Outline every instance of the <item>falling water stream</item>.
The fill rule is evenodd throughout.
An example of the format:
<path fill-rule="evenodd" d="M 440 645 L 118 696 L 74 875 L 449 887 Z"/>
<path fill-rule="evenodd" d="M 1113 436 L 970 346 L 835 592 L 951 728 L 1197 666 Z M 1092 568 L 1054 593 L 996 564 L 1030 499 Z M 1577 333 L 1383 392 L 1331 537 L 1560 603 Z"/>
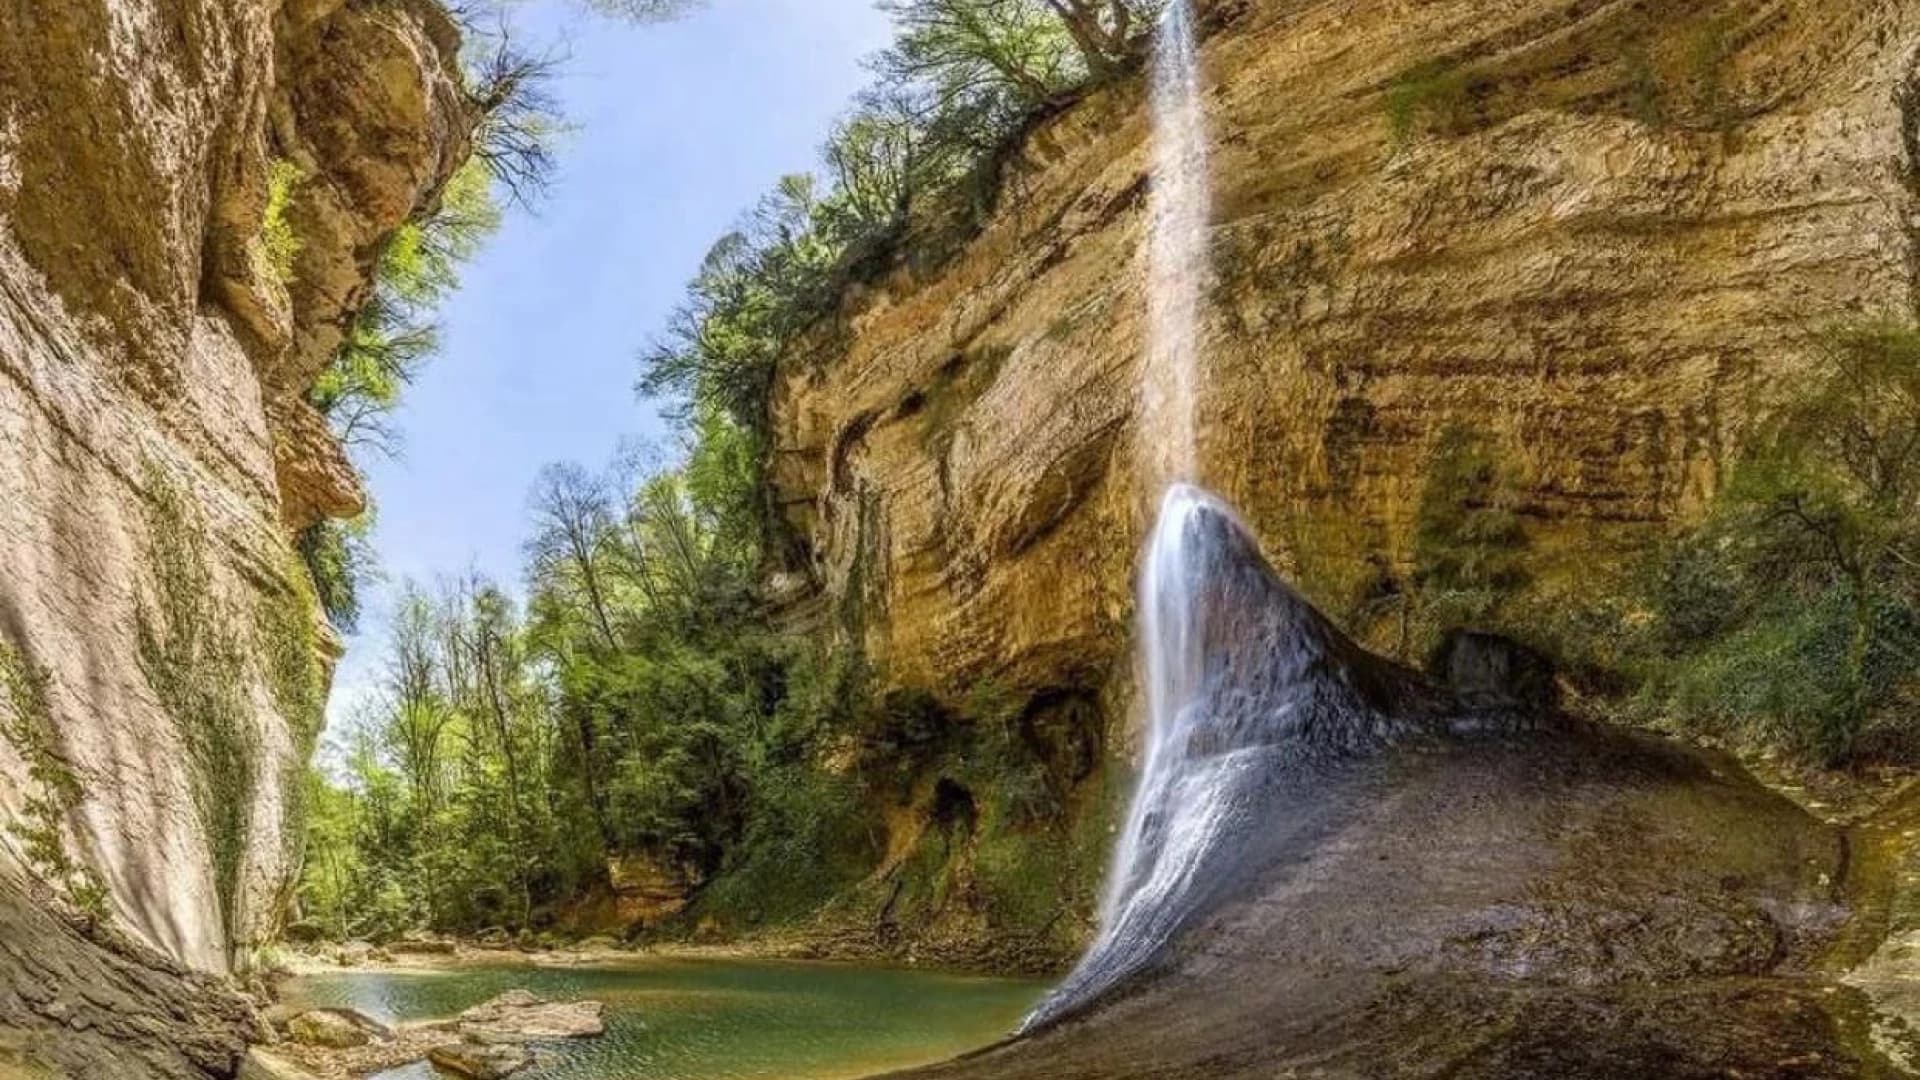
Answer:
<path fill-rule="evenodd" d="M 1199 379 L 1198 316 L 1209 273 L 1207 229 L 1211 206 L 1211 183 L 1207 128 L 1200 95 L 1201 78 L 1189 0 L 1172 0 L 1161 22 L 1156 41 L 1152 74 L 1153 158 L 1150 205 L 1151 218 L 1146 287 L 1149 320 L 1147 346 L 1142 376 L 1143 420 L 1139 442 L 1145 482 L 1156 492 L 1172 482 L 1197 482 L 1196 398 Z"/>
<path fill-rule="evenodd" d="M 1228 777 L 1249 765 L 1232 752 L 1196 758 L 1191 752 L 1201 722 L 1209 584 L 1204 576 L 1213 551 L 1201 516 L 1226 521 L 1244 535 L 1229 509 L 1199 488 L 1195 421 L 1200 365 L 1198 319 L 1209 272 L 1207 231 L 1211 207 L 1210 167 L 1197 44 L 1189 0 L 1172 0 L 1159 26 L 1152 74 L 1153 154 L 1147 275 L 1148 339 L 1142 372 L 1141 474 L 1148 485 L 1165 492 L 1141 572 L 1137 613 L 1147 719 L 1142 776 L 1111 869 L 1099 937 L 1075 971 L 1027 1019 L 1025 1030 L 1033 1030 L 1086 1005 L 1140 969 L 1168 940 L 1195 905 L 1204 859 L 1216 849 L 1235 807 L 1219 790 Z"/>

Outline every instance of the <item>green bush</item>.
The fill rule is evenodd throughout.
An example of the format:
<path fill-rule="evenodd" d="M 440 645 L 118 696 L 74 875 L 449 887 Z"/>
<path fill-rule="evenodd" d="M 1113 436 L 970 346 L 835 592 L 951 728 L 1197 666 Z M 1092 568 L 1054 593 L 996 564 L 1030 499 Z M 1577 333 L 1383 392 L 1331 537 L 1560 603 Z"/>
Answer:
<path fill-rule="evenodd" d="M 275 158 L 269 166 L 268 195 L 261 228 L 261 241 L 269 273 L 282 285 L 290 284 L 294 278 L 297 259 L 303 244 L 288 218 L 294 195 L 305 178 L 301 169 L 290 160 Z"/>
<path fill-rule="evenodd" d="M 1920 671 L 1920 330 L 1896 322 L 1836 326 L 1813 339 L 1811 369 L 1786 392 L 1784 405 L 1754 434 L 1704 521 L 1683 534 L 1662 554 L 1647 585 L 1647 646 L 1639 663 L 1641 712 L 1685 730 L 1714 731 L 1836 765 L 1853 759 L 1870 729 L 1887 745 L 1912 744 L 1899 730 Z"/>
<path fill-rule="evenodd" d="M 1413 550 L 1414 564 L 1410 594 L 1378 583 L 1370 591 L 1412 606 L 1409 655 L 1421 655 L 1447 629 L 1472 625 L 1488 628 L 1498 625 L 1505 605 L 1532 582 L 1527 557 L 1530 541 L 1519 513 L 1519 482 L 1488 438 L 1470 429 L 1456 425 L 1443 431 L 1430 455 L 1424 487 L 1416 511 Z"/>

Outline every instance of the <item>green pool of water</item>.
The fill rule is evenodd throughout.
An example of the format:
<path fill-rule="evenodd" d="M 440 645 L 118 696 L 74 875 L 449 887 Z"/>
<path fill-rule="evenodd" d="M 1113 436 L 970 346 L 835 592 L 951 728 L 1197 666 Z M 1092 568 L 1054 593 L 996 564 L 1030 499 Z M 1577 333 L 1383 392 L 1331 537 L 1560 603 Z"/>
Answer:
<path fill-rule="evenodd" d="M 1012 1029 L 1045 988 L 1035 982 L 840 965 L 702 960 L 644 960 L 630 964 L 570 968 L 488 967 L 436 973 L 346 972 L 302 978 L 289 986 L 288 1000 L 307 1005 L 352 1007 L 386 1022 L 450 1016 L 507 989 L 523 987 L 550 999 L 593 999 L 606 1002 L 607 1033 L 601 1039 L 546 1045 L 553 1058 L 519 1075 L 527 1080 L 760 1080 L 842 1080 L 937 1061 L 995 1041 Z M 383 1075 L 382 1080 L 429 1080 L 435 1073 L 422 1065 Z"/>

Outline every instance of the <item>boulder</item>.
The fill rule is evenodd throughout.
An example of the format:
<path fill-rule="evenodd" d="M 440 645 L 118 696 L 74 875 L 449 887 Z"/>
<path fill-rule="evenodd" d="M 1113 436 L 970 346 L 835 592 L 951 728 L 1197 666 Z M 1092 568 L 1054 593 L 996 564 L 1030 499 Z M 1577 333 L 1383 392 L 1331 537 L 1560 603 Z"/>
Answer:
<path fill-rule="evenodd" d="M 290 1022 L 307 1010 L 300 1006 L 283 1003 L 275 1003 L 260 1011 L 260 1019 L 277 1033 L 285 1033 Z"/>
<path fill-rule="evenodd" d="M 235 1080 L 316 1080 L 315 1075 L 302 1067 L 256 1047 L 248 1051 L 240 1066 Z"/>
<path fill-rule="evenodd" d="M 286 1021 L 286 1032 L 292 1041 L 308 1045 L 340 1049 L 359 1047 L 377 1039 L 384 1040 L 391 1037 L 391 1031 L 384 1025 L 351 1009 L 310 1009 L 292 1017 Z"/>
<path fill-rule="evenodd" d="M 458 950 L 454 941 L 429 935 L 410 935 L 387 945 L 388 952 L 397 955 L 452 955 Z"/>
<path fill-rule="evenodd" d="M 1428 661 L 1428 670 L 1470 708 L 1490 710 L 1513 710 L 1536 715 L 1552 714 L 1560 705 L 1555 663 L 1544 653 L 1500 635 L 1457 628 L 1446 633 Z"/>
<path fill-rule="evenodd" d="M 325 939 L 326 935 L 325 928 L 318 923 L 310 920 L 302 920 L 288 924 L 282 932 L 281 936 L 286 942 L 302 945 L 313 945 Z"/>
<path fill-rule="evenodd" d="M 514 989 L 466 1010 L 459 1016 L 459 1030 L 471 1039 L 489 1043 L 530 1041 L 598 1036 L 604 1033 L 603 1004 L 595 1001 L 564 1003 L 548 1002 L 524 989 Z"/>
<path fill-rule="evenodd" d="M 533 1064 L 533 1054 L 522 1045 L 465 1041 L 434 1046 L 428 1053 L 428 1061 L 437 1068 L 471 1080 L 499 1080 Z"/>

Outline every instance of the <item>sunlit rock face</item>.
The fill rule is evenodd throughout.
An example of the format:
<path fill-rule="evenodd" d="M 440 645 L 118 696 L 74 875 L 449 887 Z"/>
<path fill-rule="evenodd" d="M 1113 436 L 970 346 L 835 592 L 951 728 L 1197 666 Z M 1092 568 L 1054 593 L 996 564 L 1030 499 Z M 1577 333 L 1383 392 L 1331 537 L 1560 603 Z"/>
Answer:
<path fill-rule="evenodd" d="M 291 529 L 362 506 L 357 478 L 303 395 L 364 291 L 380 239 L 430 200 L 465 154 L 471 115 L 457 69 L 457 34 L 443 10 L 426 0 L 370 3 L 312 0 L 65 0 L 8 5 L 0 14 L 0 640 L 49 677 L 47 727 L 87 794 L 68 822 L 71 854 L 101 874 L 121 926 L 178 962 L 220 970 L 273 919 L 290 870 L 289 797 L 313 718 L 294 718 L 275 681 L 275 641 L 315 617 L 290 548 Z M 245 828 L 230 921 L 222 915 L 207 829 L 178 719 L 168 714 L 152 659 L 166 614 L 159 531 L 203 555 L 186 581 L 245 662 L 215 690 L 233 698 L 253 775 L 240 799 Z M 263 251 L 262 220 L 276 159 L 299 174 L 286 216 L 301 246 L 284 276 Z M 0 740 L 0 834 L 36 793 L 17 748 Z M 157 530 L 163 504 L 183 526 Z"/>
<path fill-rule="evenodd" d="M 1197 476 L 1237 508 L 1289 575 L 1321 597 L 1410 562 L 1414 520 L 1434 449 L 1451 426 L 1482 432 L 1517 479 L 1539 588 L 1574 588 L 1658 525 L 1701 503 L 1758 410 L 1805 362 L 1795 329 L 1857 313 L 1906 311 L 1915 284 L 1909 114 L 1920 7 L 1860 0 L 1573 5 L 1547 0 L 1362 0 L 1356 3 L 1200 2 L 1204 115 L 1212 134 L 1211 285 L 1200 307 Z M 995 212 L 951 261 L 930 267 L 932 243 L 915 246 L 913 264 L 853 291 L 838 320 L 780 368 L 772 462 L 779 502 L 796 535 L 792 568 L 815 577 L 835 610 L 864 616 L 859 634 L 893 680 L 960 696 L 983 675 L 1023 688 L 1129 678 L 1134 564 L 1161 489 L 1139 476 L 1144 440 L 1140 368 L 1149 319 L 1150 101 L 1143 80 L 1094 94 L 1040 124 L 1008 167 Z M 1450 60 L 1461 66 L 1464 101 L 1444 118 L 1419 110 L 1397 141 L 1387 99 L 1403 73 Z"/>

